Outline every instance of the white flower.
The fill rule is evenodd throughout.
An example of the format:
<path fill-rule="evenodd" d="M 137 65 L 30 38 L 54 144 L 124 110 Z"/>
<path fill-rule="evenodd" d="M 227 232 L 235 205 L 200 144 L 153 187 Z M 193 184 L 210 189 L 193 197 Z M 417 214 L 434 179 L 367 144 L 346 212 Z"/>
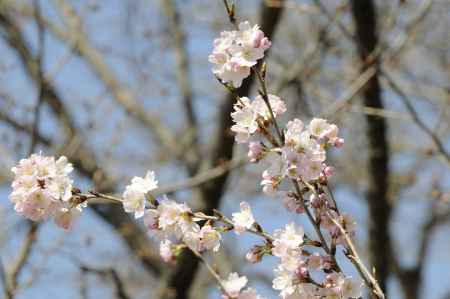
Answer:
<path fill-rule="evenodd" d="M 171 229 L 175 229 L 174 225 L 184 222 L 184 214 L 191 212 L 190 208 L 184 204 L 180 204 L 174 201 L 167 198 L 164 198 L 158 206 L 158 210 L 160 214 L 159 221 L 159 227 L 163 230 Z"/>
<path fill-rule="evenodd" d="M 126 186 L 125 190 L 123 194 L 123 206 L 125 211 L 129 213 L 135 213 L 135 218 L 139 218 L 144 215 L 145 207 L 145 196 L 148 192 L 157 188 L 158 184 L 155 178 L 155 175 L 153 171 L 148 171 L 144 178 L 140 177 L 133 177 L 130 185 Z"/>
<path fill-rule="evenodd" d="M 234 227 L 236 233 L 239 234 L 252 227 L 255 222 L 255 220 L 251 211 L 250 205 L 246 202 L 241 202 L 240 205 L 241 212 L 233 213 L 232 216 L 232 220 Z"/>
<path fill-rule="evenodd" d="M 223 281 L 223 286 L 226 292 L 231 298 L 235 298 L 239 296 L 241 289 L 244 288 L 248 281 L 248 279 L 244 276 L 239 277 L 238 273 L 233 273 L 229 274 L 228 279 Z"/>
<path fill-rule="evenodd" d="M 199 235 L 201 247 L 201 250 L 210 250 L 212 249 L 216 253 L 219 249 L 220 245 L 221 237 L 220 233 L 211 226 L 209 225 L 204 225 L 201 229 Z"/>
<path fill-rule="evenodd" d="M 155 173 L 152 171 L 148 171 L 145 177 L 144 178 L 135 176 L 131 181 L 131 185 L 132 185 L 134 189 L 138 190 L 144 193 L 146 193 L 157 188 L 158 186 L 158 181 L 156 181 L 155 177 Z"/>
<path fill-rule="evenodd" d="M 329 130 L 330 125 L 328 124 L 327 120 L 318 118 L 313 118 L 308 126 L 310 134 L 318 138 L 323 138 L 325 133 Z"/>
<path fill-rule="evenodd" d="M 250 101 L 247 97 L 240 98 L 240 102 L 234 105 L 234 112 L 230 113 L 234 123 L 230 130 L 236 133 L 236 141 L 239 143 L 243 143 L 248 142 L 249 137 L 257 131 L 258 127 L 257 119 L 257 115 L 250 105 Z"/>
<path fill-rule="evenodd" d="M 274 247 L 272 248 L 272 252 L 274 255 L 282 258 L 285 255 L 289 254 L 289 251 L 298 249 L 303 242 L 304 234 L 304 230 L 300 227 L 296 226 L 295 223 L 291 222 L 285 226 L 285 229 L 279 229 L 274 232 L 274 237 L 275 239 L 273 243 Z"/>
<path fill-rule="evenodd" d="M 135 218 L 139 218 L 143 216 L 144 215 L 145 207 L 145 192 L 144 194 L 141 190 L 133 188 L 133 185 L 128 185 L 130 186 L 127 186 L 123 194 L 123 205 L 125 212 L 130 213 L 135 213 Z"/>

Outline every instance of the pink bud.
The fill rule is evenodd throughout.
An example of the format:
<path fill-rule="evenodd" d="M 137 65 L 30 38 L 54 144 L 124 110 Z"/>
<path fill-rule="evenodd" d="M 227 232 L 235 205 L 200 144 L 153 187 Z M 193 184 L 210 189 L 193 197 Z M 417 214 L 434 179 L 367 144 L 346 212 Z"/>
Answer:
<path fill-rule="evenodd" d="M 258 142 L 249 142 L 249 146 L 248 157 L 249 157 L 251 162 L 256 162 L 261 159 L 261 154 L 262 156 L 263 149 L 260 143 Z"/>
<path fill-rule="evenodd" d="M 340 148 L 341 147 L 344 145 L 344 139 L 342 138 L 337 138 L 334 143 L 334 145 L 336 148 Z"/>
<path fill-rule="evenodd" d="M 326 177 L 329 178 L 333 175 L 334 169 L 334 168 L 330 166 L 326 166 L 324 170 L 323 171 Z"/>
<path fill-rule="evenodd" d="M 260 30 L 257 30 L 257 31 L 253 33 L 252 40 L 252 46 L 255 48 L 259 48 L 264 37 L 264 33 Z"/>
<path fill-rule="evenodd" d="M 259 262 L 261 260 L 261 256 L 258 252 L 258 248 L 256 246 L 249 251 L 247 252 L 246 256 L 246 260 L 249 262 L 254 264 L 255 263 Z"/>
<path fill-rule="evenodd" d="M 304 266 L 300 266 L 300 267 L 296 269 L 295 273 L 298 278 L 301 279 L 305 279 L 309 277 L 309 272 L 308 268 Z"/>

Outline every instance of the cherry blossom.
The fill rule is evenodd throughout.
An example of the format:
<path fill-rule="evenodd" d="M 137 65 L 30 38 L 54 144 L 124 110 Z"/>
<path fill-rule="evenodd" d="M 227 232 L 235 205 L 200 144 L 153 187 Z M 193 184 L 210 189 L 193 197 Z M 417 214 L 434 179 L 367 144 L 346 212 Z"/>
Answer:
<path fill-rule="evenodd" d="M 213 64 L 213 73 L 224 83 L 230 83 L 236 88 L 241 86 L 244 79 L 250 75 L 250 68 L 257 64 L 258 60 L 264 57 L 264 52 L 270 47 L 271 43 L 260 29 L 258 25 L 251 26 L 247 21 L 239 24 L 239 30 L 231 31 L 225 31 L 220 34 L 220 37 L 215 39 L 213 44 L 214 46 L 212 53 L 208 58 L 209 62 Z"/>
<path fill-rule="evenodd" d="M 153 171 L 148 171 L 144 178 L 140 177 L 133 177 L 130 185 L 126 186 L 125 190 L 123 194 L 123 202 L 124 210 L 129 213 L 135 213 L 135 218 L 139 218 L 143 216 L 145 211 L 145 207 L 146 193 L 157 188 L 159 183 L 155 179 L 155 175 Z"/>
<path fill-rule="evenodd" d="M 233 220 L 234 229 L 237 234 L 239 234 L 252 227 L 255 222 L 250 206 L 247 202 L 241 202 L 240 204 L 241 212 L 234 213 L 232 214 Z"/>

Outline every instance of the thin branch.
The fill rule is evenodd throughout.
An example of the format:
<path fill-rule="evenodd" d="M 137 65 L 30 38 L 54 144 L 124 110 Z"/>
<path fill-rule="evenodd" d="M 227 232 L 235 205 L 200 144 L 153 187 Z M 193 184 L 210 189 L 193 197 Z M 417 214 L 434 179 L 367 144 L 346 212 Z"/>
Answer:
<path fill-rule="evenodd" d="M 411 116 L 414 122 L 432 141 L 436 147 L 437 151 L 441 154 L 448 166 L 450 167 L 450 155 L 447 151 L 443 143 L 437 135 L 422 121 L 413 105 L 411 103 L 407 95 L 395 81 L 393 77 L 385 71 L 382 71 L 382 74 L 388 84 L 392 89 L 398 96 Z"/>
<path fill-rule="evenodd" d="M 247 160 L 248 159 L 242 158 L 238 159 L 234 159 L 223 163 L 215 167 L 205 171 L 201 172 L 194 176 L 184 180 L 171 184 L 167 186 L 163 186 L 157 189 L 156 195 L 160 195 L 169 193 L 173 193 L 180 190 L 189 189 L 202 186 L 202 185 L 211 181 L 229 172 L 234 169 L 238 168 L 246 164 Z"/>
<path fill-rule="evenodd" d="M 8 281 L 9 289 L 8 293 L 14 294 L 17 289 L 18 285 L 18 278 L 29 257 L 35 242 L 37 232 L 39 225 L 35 222 L 31 222 L 29 226 L 27 231 L 25 240 L 20 250 L 17 258 L 14 264 L 8 274 Z M 10 297 L 9 299 L 14 297 Z"/>
<path fill-rule="evenodd" d="M 377 298 L 384 299 L 385 296 L 378 282 L 372 274 L 367 269 L 358 254 L 353 242 L 346 231 L 339 222 L 334 219 L 332 215 L 329 215 L 329 217 L 338 228 L 346 241 L 349 250 L 346 254 L 357 269 L 359 273 L 360 273 L 366 284 Z"/>

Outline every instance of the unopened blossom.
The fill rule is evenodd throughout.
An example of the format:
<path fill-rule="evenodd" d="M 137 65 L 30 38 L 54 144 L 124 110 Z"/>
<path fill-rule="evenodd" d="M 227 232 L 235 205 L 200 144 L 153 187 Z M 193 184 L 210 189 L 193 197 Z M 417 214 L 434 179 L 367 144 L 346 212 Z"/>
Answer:
<path fill-rule="evenodd" d="M 222 240 L 220 233 L 216 230 L 210 225 L 206 224 L 201 229 L 199 233 L 200 242 L 201 250 L 211 250 L 211 249 L 215 252 L 219 251 L 220 244 L 221 238 Z"/>
<path fill-rule="evenodd" d="M 147 209 L 144 214 L 144 225 L 150 230 L 158 230 L 159 228 L 159 214 L 158 210 L 154 209 Z"/>
<path fill-rule="evenodd" d="M 17 166 L 12 168 L 12 171 L 15 175 L 12 185 L 13 190 L 9 197 L 11 201 L 15 206 L 15 210 L 20 214 L 34 221 L 41 221 L 56 215 L 63 209 L 70 208 L 69 200 L 72 198 L 72 180 L 69 176 L 73 169 L 72 164 L 68 163 L 67 158 L 63 156 L 57 160 L 53 157 L 49 157 L 38 154 L 32 154 L 29 158 L 20 160 Z"/>
<path fill-rule="evenodd" d="M 163 240 L 160 244 L 160 255 L 164 262 L 169 262 L 173 261 L 175 257 L 174 258 L 173 252 L 172 243 L 170 240 L 166 239 L 167 240 Z"/>
<path fill-rule="evenodd" d="M 250 68 L 256 64 L 258 60 L 264 57 L 264 52 L 270 47 L 271 43 L 260 29 L 258 25 L 251 26 L 248 22 L 243 22 L 239 24 L 239 30 L 222 32 L 219 38 L 215 39 L 213 44 L 214 46 L 213 52 L 209 56 L 209 60 L 213 65 L 213 72 L 223 83 L 231 83 L 236 88 L 241 86 L 243 80 L 250 75 Z"/>
<path fill-rule="evenodd" d="M 240 206 L 241 211 L 232 214 L 232 220 L 234 227 L 235 233 L 239 234 L 252 227 L 255 222 L 250 206 L 247 202 L 242 202 L 241 201 Z"/>
<path fill-rule="evenodd" d="M 258 252 L 253 251 L 255 250 L 251 250 L 247 252 L 246 256 L 246 260 L 251 263 L 256 263 L 261 260 L 260 259 Z"/>
<path fill-rule="evenodd" d="M 271 196 L 275 195 L 279 185 L 281 181 L 285 176 L 287 172 L 288 165 L 286 161 L 278 154 L 274 152 L 269 152 L 265 157 L 264 161 L 268 163 L 271 166 L 263 172 L 262 175 L 263 180 L 261 182 L 261 186 L 263 186 L 263 192 L 268 195 Z"/>
<path fill-rule="evenodd" d="M 260 142 L 258 142 L 250 141 L 248 147 L 249 148 L 248 155 L 250 162 L 256 162 L 263 158 L 264 149 Z"/>
<path fill-rule="evenodd" d="M 155 175 L 153 171 L 148 171 L 144 178 L 140 177 L 133 177 L 130 185 L 126 186 L 125 190 L 123 194 L 123 206 L 125 211 L 129 213 L 135 213 L 135 218 L 139 218 L 144 215 L 145 207 L 145 197 L 148 192 L 157 188 L 158 187 L 158 183 L 155 178 Z"/>
<path fill-rule="evenodd" d="M 68 230 L 71 228 L 74 221 L 80 214 L 82 210 L 81 205 L 80 207 L 74 208 L 62 208 L 59 210 L 57 212 L 54 219 L 56 224 L 56 225 L 64 229 Z"/>
<path fill-rule="evenodd" d="M 246 285 L 248 281 L 248 279 L 244 276 L 239 276 L 238 273 L 233 272 L 229 274 L 228 279 L 223 281 L 222 283 L 225 290 L 228 296 L 232 298 L 234 298 L 238 297 L 241 291 Z"/>
<path fill-rule="evenodd" d="M 334 169 L 332 166 L 326 166 L 323 171 L 324 174 L 327 179 L 328 179 L 333 175 Z"/>

